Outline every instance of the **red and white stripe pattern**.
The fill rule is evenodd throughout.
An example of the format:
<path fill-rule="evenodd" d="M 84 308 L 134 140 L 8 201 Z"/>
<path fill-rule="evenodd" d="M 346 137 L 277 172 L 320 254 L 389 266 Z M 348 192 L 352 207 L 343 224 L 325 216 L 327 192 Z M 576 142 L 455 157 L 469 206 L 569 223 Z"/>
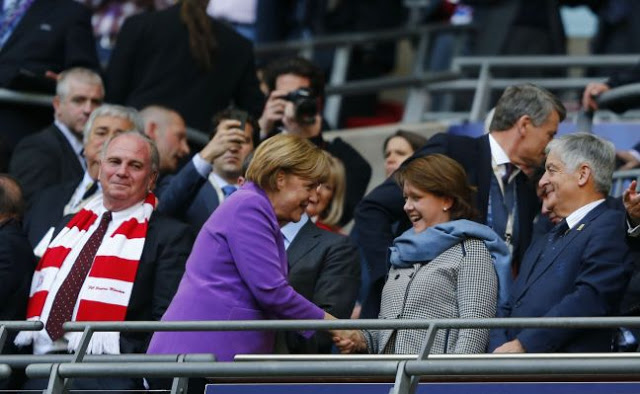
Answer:
<path fill-rule="evenodd" d="M 140 207 L 132 212 L 131 217 L 123 222 L 112 233 L 107 233 L 97 251 L 95 259 L 79 294 L 73 321 L 124 321 L 139 262 L 144 245 L 149 220 L 157 201 L 153 194 L 149 193 Z M 43 315 L 43 309 L 48 297 L 56 297 L 50 290 L 63 264 L 74 264 L 70 260 L 75 258 L 88 239 L 87 231 L 98 218 L 103 199 L 99 198 L 92 201 L 72 218 L 69 222 L 51 242 L 34 272 L 27 311 L 27 319 L 46 321 L 49 316 Z M 112 343 L 101 343 L 99 332 L 93 335 L 90 353 L 119 353 L 119 337 L 111 335 L 102 339 Z M 21 332 L 16 339 L 16 345 L 26 345 L 32 343 L 34 332 Z M 73 351 L 77 347 L 80 333 L 66 333 L 65 338 L 69 339 L 69 348 Z"/>

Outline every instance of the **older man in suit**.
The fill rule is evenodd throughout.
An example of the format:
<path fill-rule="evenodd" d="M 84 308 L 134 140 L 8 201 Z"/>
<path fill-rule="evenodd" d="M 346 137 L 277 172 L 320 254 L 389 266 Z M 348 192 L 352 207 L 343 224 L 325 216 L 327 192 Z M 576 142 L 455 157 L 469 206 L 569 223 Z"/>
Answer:
<path fill-rule="evenodd" d="M 358 251 L 348 237 L 321 229 L 305 213 L 299 222 L 291 222 L 282 227 L 289 267 L 288 278 L 290 285 L 300 294 L 335 317 L 342 319 L 349 318 L 355 304 L 360 284 L 360 260 Z M 330 353 L 333 342 L 327 333 L 317 332 L 313 337 L 306 339 L 295 333 L 286 333 L 284 347 L 278 346 L 279 350 L 289 353 L 311 354 L 316 353 Z"/>
<path fill-rule="evenodd" d="M 56 184 L 45 189 L 35 197 L 33 202 L 25 217 L 24 226 L 30 242 L 36 250 L 36 254 L 40 255 L 45 251 L 37 246 L 43 241 L 43 248 L 47 245 L 51 238 L 52 228 L 56 226 L 65 215 L 77 213 L 91 198 L 97 195 L 100 190 L 98 179 L 100 167 L 100 154 L 105 142 L 114 136 L 123 132 L 133 130 L 142 131 L 142 121 L 135 109 L 114 105 L 104 104 L 92 113 L 85 125 L 83 134 L 84 138 L 83 162 L 87 168 L 80 180 L 72 180 Z M 48 237 L 44 236 L 51 231 Z"/>
<path fill-rule="evenodd" d="M 568 317 L 612 316 L 619 313 L 620 303 L 629 279 L 633 262 L 625 238 L 625 215 L 622 210 L 610 207 L 605 200 L 611 185 L 615 159 L 614 145 L 591 134 L 577 133 L 564 136 L 551 142 L 548 148 L 549 152 L 540 186 L 545 188 L 548 207 L 557 215 L 565 218 L 553 228 L 546 238 L 538 239 L 526 252 L 521 271 L 511 291 L 508 304 L 497 312 L 499 317 Z M 510 328 L 491 330 L 490 350 L 496 352 L 588 352 L 609 351 L 611 347 L 611 330 L 524 328 Z"/>
<path fill-rule="evenodd" d="M 109 141 L 102 153 L 99 179 L 102 186 L 102 198 L 94 199 L 68 221 L 53 239 L 35 271 L 28 308 L 27 319 L 44 321 L 46 329 L 35 333 L 21 332 L 16 339 L 16 345 L 33 345 L 34 354 L 75 351 L 79 345 L 76 333 L 65 333 L 61 326 L 66 321 L 86 321 L 159 320 L 171 301 L 184 271 L 184 265 L 191 248 L 192 238 L 185 225 L 154 212 L 156 197 L 150 192 L 157 176 L 159 162 L 157 150 L 150 139 L 137 131 L 117 135 Z M 100 354 L 138 353 L 146 351 L 149 335 L 136 333 L 110 334 L 95 333 L 88 349 L 89 353 Z M 142 383 L 127 379 L 76 379 L 74 384 L 76 389 L 139 389 Z M 26 388 L 40 388 L 44 382 L 29 381 Z"/>
<path fill-rule="evenodd" d="M 514 257 L 514 273 L 518 268 L 518 264 L 531 239 L 533 220 L 539 210 L 539 203 L 533 187 L 525 175 L 543 163 L 545 146 L 555 135 L 560 121 L 565 118 L 565 108 L 554 95 L 542 88 L 528 84 L 508 87 L 497 104 L 489 134 L 478 138 L 441 134 L 434 135 L 413 157 L 420 157 L 436 153 L 444 154 L 458 161 L 464 168 L 470 183 L 478 188 L 475 202 L 480 214 L 479 221 L 490 226 L 511 246 Z M 391 176 L 363 199 L 356 210 L 356 220 L 352 236 L 361 249 L 369 271 L 370 280 L 367 284 L 367 298 L 363 304 L 362 317 L 377 318 L 380 304 L 380 296 L 388 269 L 385 259 L 387 249 L 394 237 L 408 228 L 410 224 L 403 210 L 404 201 L 402 191 Z"/>
<path fill-rule="evenodd" d="M 53 106 L 55 110 L 55 118 L 54 123 L 40 132 L 25 138 L 19 143 L 14 152 L 10 164 L 10 171 L 21 183 L 25 194 L 25 198 L 30 205 L 40 192 L 49 186 L 68 181 L 79 181 L 86 167 L 83 155 L 83 129 L 93 110 L 101 104 L 104 97 L 104 91 L 102 81 L 99 75 L 91 70 L 80 68 L 73 68 L 60 74 L 56 89 L 56 95 L 53 100 Z"/>

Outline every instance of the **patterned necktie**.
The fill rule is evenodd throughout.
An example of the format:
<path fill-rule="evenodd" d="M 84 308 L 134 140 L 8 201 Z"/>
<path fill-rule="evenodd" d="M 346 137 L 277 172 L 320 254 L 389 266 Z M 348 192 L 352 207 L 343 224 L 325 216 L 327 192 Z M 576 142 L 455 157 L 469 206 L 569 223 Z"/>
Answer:
<path fill-rule="evenodd" d="M 225 185 L 227 186 L 223 186 L 222 189 L 225 199 L 235 192 L 237 189 L 237 187 L 232 185 Z"/>
<path fill-rule="evenodd" d="M 504 164 L 505 168 L 505 172 L 503 176 L 502 177 L 502 181 L 504 186 L 508 185 L 512 174 L 515 168 L 515 166 L 511 163 L 506 163 Z"/>
<path fill-rule="evenodd" d="M 107 230 L 108 225 L 112 218 L 111 211 L 106 211 L 102 216 L 100 223 L 89 239 L 83 247 L 65 279 L 59 289 L 52 304 L 45 328 L 50 337 L 54 341 L 62 337 L 64 333 L 62 326 L 64 322 L 71 320 L 73 311 L 81 288 L 91 267 L 97 251 Z"/>
<path fill-rule="evenodd" d="M 553 227 L 551 231 L 550 230 L 549 242 L 552 243 L 556 241 L 560 238 L 564 236 L 569 230 L 569 227 L 567 222 L 565 218 L 554 227 Z"/>

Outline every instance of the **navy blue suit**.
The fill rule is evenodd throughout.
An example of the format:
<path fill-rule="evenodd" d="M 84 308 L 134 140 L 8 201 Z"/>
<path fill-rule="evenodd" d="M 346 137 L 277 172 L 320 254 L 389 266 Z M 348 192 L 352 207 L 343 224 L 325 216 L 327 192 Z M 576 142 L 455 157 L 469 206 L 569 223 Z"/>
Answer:
<path fill-rule="evenodd" d="M 621 300 L 629 279 L 633 262 L 625 238 L 624 213 L 603 203 L 596 207 L 568 232 L 551 244 L 546 237 L 538 238 L 526 252 L 519 275 L 513 286 L 508 304 L 505 308 L 498 311 L 498 317 L 576 317 L 609 316 L 618 314 Z M 489 347 L 490 351 L 506 342 L 517 338 L 528 352 L 596 352 L 609 351 L 611 343 L 611 330 L 517 328 L 505 329 L 495 329 L 491 331 Z"/>
<path fill-rule="evenodd" d="M 220 203 L 217 193 L 207 178 L 202 177 L 197 171 L 192 161 L 189 161 L 179 172 L 174 175 L 169 175 L 162 178 L 156 190 L 156 194 L 160 200 L 158 210 L 163 213 L 181 220 L 191 225 L 196 234 Z"/>
<path fill-rule="evenodd" d="M 402 191 L 394 179 L 390 178 L 370 192 L 358 205 L 355 214 L 355 226 L 351 234 L 359 247 L 368 266 L 370 278 L 366 299 L 363 305 L 362 318 L 377 318 L 380 305 L 380 297 L 388 270 L 386 259 L 388 249 L 394 238 L 410 227 L 410 223 L 403 209 L 404 203 Z M 479 223 L 487 223 L 491 178 L 493 174 L 491 152 L 488 135 L 476 138 L 446 134 L 436 134 L 418 151 L 412 157 L 421 157 L 438 153 L 444 154 L 458 162 L 465 169 L 469 183 L 477 188 L 475 203 L 480 215 L 478 219 Z M 514 250 L 514 254 L 521 262 L 524 252 L 530 243 L 533 220 L 539 210 L 539 203 L 533 185 L 529 182 L 524 174 L 520 173 L 516 178 L 516 190 L 518 202 L 517 227 L 519 241 Z"/>

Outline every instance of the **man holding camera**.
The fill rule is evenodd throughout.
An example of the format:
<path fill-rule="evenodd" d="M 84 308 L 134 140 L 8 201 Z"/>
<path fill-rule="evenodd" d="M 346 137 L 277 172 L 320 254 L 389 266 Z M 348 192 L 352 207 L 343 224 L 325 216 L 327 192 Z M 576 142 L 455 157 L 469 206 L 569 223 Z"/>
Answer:
<path fill-rule="evenodd" d="M 350 145 L 338 137 L 330 141 L 325 141 L 322 136 L 322 131 L 329 128 L 322 118 L 321 111 L 324 95 L 324 78 L 321 70 L 304 58 L 294 57 L 275 60 L 266 67 L 264 73 L 264 81 L 268 89 L 268 97 L 261 117 L 258 122 L 261 130 L 260 135 L 262 140 L 281 132 L 296 134 L 309 139 L 314 143 L 342 161 L 346 171 L 346 196 L 343 216 L 339 222 L 342 226 L 351 220 L 356 205 L 364 195 L 371 176 L 371 168 L 368 162 Z"/>

